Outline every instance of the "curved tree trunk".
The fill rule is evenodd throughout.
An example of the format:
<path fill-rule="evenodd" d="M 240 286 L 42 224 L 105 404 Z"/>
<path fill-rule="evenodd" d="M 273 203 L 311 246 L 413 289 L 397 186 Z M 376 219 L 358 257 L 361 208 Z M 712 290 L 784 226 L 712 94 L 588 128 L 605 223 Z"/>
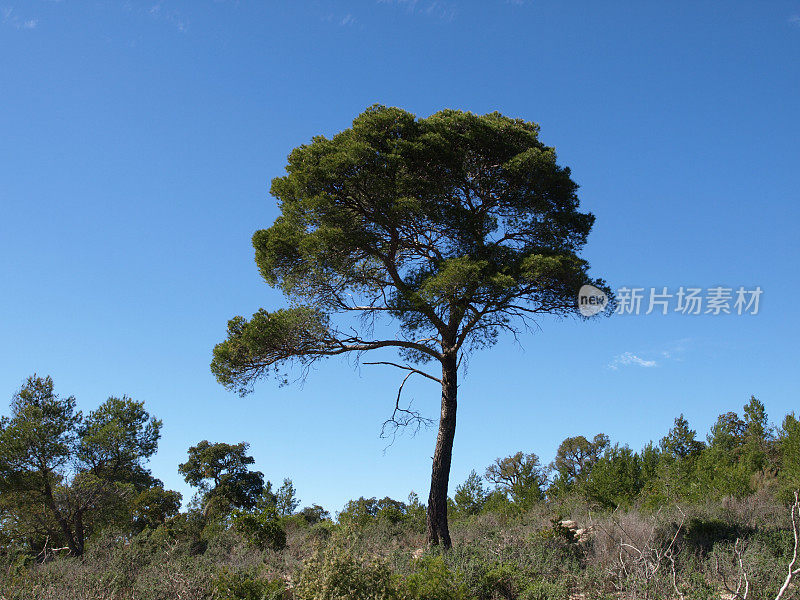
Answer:
<path fill-rule="evenodd" d="M 446 355 L 442 363 L 442 394 L 440 422 L 432 466 L 431 485 L 427 509 L 427 542 L 429 546 L 440 545 L 449 549 L 452 545 L 448 527 L 447 508 L 448 484 L 451 464 L 452 450 L 456 425 L 457 395 L 457 362 L 455 353 Z"/>

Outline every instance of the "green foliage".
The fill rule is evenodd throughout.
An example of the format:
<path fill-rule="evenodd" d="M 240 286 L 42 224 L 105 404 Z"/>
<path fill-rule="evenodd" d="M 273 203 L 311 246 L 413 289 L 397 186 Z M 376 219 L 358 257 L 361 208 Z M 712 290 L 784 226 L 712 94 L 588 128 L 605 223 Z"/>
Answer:
<path fill-rule="evenodd" d="M 165 524 L 168 518 L 176 516 L 181 508 L 182 495 L 178 491 L 166 490 L 160 486 L 155 486 L 142 491 L 132 502 L 135 521 L 140 528 L 149 527 L 154 529 L 160 525 Z"/>
<path fill-rule="evenodd" d="M 800 490 L 800 422 L 795 415 L 792 413 L 785 417 L 779 436 L 779 454 L 781 462 L 781 476 L 784 493 L 787 499 L 791 497 L 791 491 Z"/>
<path fill-rule="evenodd" d="M 453 498 L 457 512 L 461 515 L 467 516 L 477 514 L 481 511 L 488 497 L 488 492 L 485 490 L 482 478 L 473 469 L 465 482 L 457 486 Z"/>
<path fill-rule="evenodd" d="M 61 398 L 55 394 L 52 378 L 34 376 L 28 378 L 11 403 L 11 416 L 0 419 L 0 509 L 5 513 L 2 523 L 3 534 L 17 544 L 26 544 L 35 554 L 43 550 L 46 544 L 66 545 L 74 556 L 83 555 L 86 539 L 95 531 L 112 525 L 129 526 L 131 513 L 130 498 L 155 483 L 144 464 L 156 450 L 162 423 L 148 415 L 142 403 L 128 398 L 110 398 L 87 416 L 75 411 L 75 397 Z"/>
<path fill-rule="evenodd" d="M 617 444 L 607 450 L 592 468 L 584 487 L 586 496 L 589 500 L 598 504 L 603 508 L 614 509 L 620 506 L 629 507 L 642 489 L 641 459 L 627 446 L 621 447 Z"/>
<path fill-rule="evenodd" d="M 233 508 L 253 508 L 264 490 L 263 474 L 258 471 L 252 471 L 248 468 L 255 460 L 246 453 L 250 445 L 244 441 L 238 444 L 212 443 L 204 440 L 188 449 L 188 461 L 179 465 L 178 470 L 190 485 L 199 488 L 201 496 L 200 500 L 206 511 L 225 515 Z"/>
<path fill-rule="evenodd" d="M 288 516 L 292 515 L 299 505 L 299 501 L 296 497 L 296 491 L 291 479 L 285 478 L 281 486 L 275 491 L 275 506 L 277 513 L 281 516 Z"/>
<path fill-rule="evenodd" d="M 609 444 L 609 437 L 601 433 L 595 436 L 592 441 L 587 440 L 584 436 L 568 437 L 558 447 L 553 464 L 553 468 L 566 484 L 572 484 L 585 479 L 592 467 L 600 458 L 603 452 Z"/>
<path fill-rule="evenodd" d="M 304 507 L 298 514 L 307 524 L 314 525 L 323 521 L 330 520 L 331 516 L 330 513 L 321 506 L 317 504 L 313 504 L 312 506 Z"/>
<path fill-rule="evenodd" d="M 569 589 L 565 582 L 539 580 L 533 582 L 527 586 L 520 596 L 520 600 L 567 600 L 570 598 Z"/>
<path fill-rule="evenodd" d="M 349 501 L 338 515 L 338 522 L 344 525 L 356 525 L 363 526 L 373 521 L 380 521 L 392 524 L 400 523 L 407 518 L 409 506 L 403 502 L 386 497 L 382 499 L 360 497 L 358 500 Z"/>
<path fill-rule="evenodd" d="M 667 456 L 677 460 L 695 457 L 701 453 L 705 445 L 701 442 L 696 440 L 696 431 L 689 428 L 688 422 L 682 414 L 676 418 L 674 426 L 660 442 L 662 452 Z"/>
<path fill-rule="evenodd" d="M 144 404 L 124 396 L 120 398 L 111 397 L 98 408 L 90 413 L 79 428 L 79 446 L 77 450 L 77 457 L 94 476 L 107 480 L 135 482 L 141 490 L 152 483 L 149 473 L 142 469 L 142 462 L 156 453 L 162 421 L 151 418 L 144 408 Z"/>
<path fill-rule="evenodd" d="M 456 574 L 449 569 L 440 555 L 433 557 L 427 557 L 417 562 L 414 572 L 404 579 L 402 587 L 406 597 L 415 600 L 467 600 L 470 596 L 466 587 L 458 578 Z"/>
<path fill-rule="evenodd" d="M 748 532 L 739 525 L 724 521 L 718 518 L 710 519 L 705 519 L 698 517 L 691 517 L 684 525 L 682 532 L 682 539 L 693 552 L 709 553 L 715 544 L 725 542 L 733 542 Z"/>
<path fill-rule="evenodd" d="M 394 578 L 386 564 L 379 561 L 361 561 L 341 549 L 331 548 L 312 557 L 305 562 L 293 590 L 295 600 L 400 600 L 401 596 Z"/>
<path fill-rule="evenodd" d="M 543 488 L 547 480 L 546 471 L 540 464 L 539 458 L 534 454 L 525 454 L 521 451 L 515 454 L 504 458 L 497 458 L 494 463 L 487 468 L 485 475 L 487 480 L 495 484 L 497 488 L 515 503 L 527 506 L 543 498 Z"/>
<path fill-rule="evenodd" d="M 223 568 L 218 574 L 215 583 L 216 591 L 220 600 L 283 600 L 286 589 L 285 584 L 281 581 L 271 581 L 260 578 L 250 573 L 242 572 L 236 572 Z"/>
<path fill-rule="evenodd" d="M 554 462 L 559 471 L 545 502 L 540 496 L 546 475 L 535 455 L 516 454 L 497 461 L 486 470 L 497 487 L 488 493 L 475 470 L 456 490 L 449 510 L 463 518 L 454 520 L 456 547 L 445 553 L 419 554 L 426 509 L 413 492 L 407 502 L 363 497 L 348 503 L 333 524 L 324 508 L 315 504 L 298 512 L 295 488 L 288 477 L 276 491 L 253 470 L 246 444 L 197 444 L 181 469 L 201 490 L 200 505 L 180 513 L 181 494 L 164 488 L 145 468 L 145 460 L 155 450 L 161 423 L 147 414 L 142 404 L 126 397 L 112 398 L 85 416 L 75 410 L 75 399 L 56 396 L 50 378 L 30 378 L 13 399 L 11 414 L 0 421 L 0 594 L 11 600 L 34 598 L 179 598 L 255 600 L 368 598 L 432 600 L 566 599 L 577 593 L 590 597 L 673 597 L 675 585 L 686 600 L 702 600 L 720 591 L 713 583 L 718 569 L 735 581 L 741 556 L 753 600 L 773 599 L 795 547 L 784 503 L 800 479 L 800 425 L 794 414 L 788 414 L 775 435 L 762 403 L 751 397 L 740 420 L 736 413 L 721 414 L 703 445 L 684 419 L 680 417 L 659 448 L 650 442 L 639 454 L 598 434 L 591 442 L 581 436 L 564 440 Z M 675 582 L 669 569 L 637 562 L 638 553 L 620 554 L 619 539 L 659 556 L 675 538 Z M 681 502 L 683 524 L 679 531 L 675 513 L 662 508 Z M 560 523 L 567 515 L 584 530 L 579 534 Z M 248 504 L 234 508 L 232 498 L 250 497 Z"/>
<path fill-rule="evenodd" d="M 234 526 L 251 544 L 262 549 L 269 548 L 277 551 L 283 549 L 286 544 L 286 532 L 281 520 L 281 516 L 274 505 L 261 501 L 251 510 L 235 509 L 232 514 L 232 519 Z"/>
<path fill-rule="evenodd" d="M 238 316 L 229 321 L 227 339 L 216 346 L 211 367 L 219 382 L 246 394 L 256 379 L 273 371 L 283 380 L 282 367 L 293 362 L 305 364 L 321 357 L 388 346 L 401 350 L 409 359 L 426 360 L 443 358 L 435 339 L 442 335 L 453 348 L 489 346 L 512 318 L 526 315 L 516 307 L 528 305 L 540 312 L 575 315 L 574 294 L 587 279 L 588 264 L 577 257 L 595 218 L 578 210 L 577 185 L 571 180 L 569 169 L 557 165 L 555 151 L 538 141 L 538 125 L 494 113 L 482 116 L 447 109 L 422 120 L 400 109 L 374 105 L 355 119 L 352 127 L 328 139 L 319 135 L 291 152 L 286 176 L 274 178 L 270 192 L 278 199 L 281 213 L 272 226 L 253 235 L 257 266 L 268 284 L 279 288 L 294 301 L 293 308 L 258 312 L 249 320 Z M 389 339 L 373 343 L 336 329 L 330 315 L 348 311 L 392 315 L 404 332 L 426 332 L 431 341 L 414 342 Z M 435 231 L 433 238 L 414 232 Z"/>

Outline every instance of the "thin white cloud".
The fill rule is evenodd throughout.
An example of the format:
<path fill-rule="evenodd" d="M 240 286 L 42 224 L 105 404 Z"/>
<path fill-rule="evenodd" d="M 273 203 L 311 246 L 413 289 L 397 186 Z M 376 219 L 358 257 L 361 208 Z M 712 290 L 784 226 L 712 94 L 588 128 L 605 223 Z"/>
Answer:
<path fill-rule="evenodd" d="M 608 368 L 613 370 L 617 370 L 622 366 L 637 366 L 647 368 L 656 367 L 658 363 L 654 360 L 646 360 L 631 352 L 625 352 L 619 355 L 618 355 L 609 363 Z"/>
<path fill-rule="evenodd" d="M 353 25 L 356 21 L 355 16 L 354 18 L 352 14 L 347 14 L 346 16 L 341 19 L 339 24 L 342 26 L 346 26 Z"/>
<path fill-rule="evenodd" d="M 455 17 L 457 13 L 456 5 L 451 2 L 447 2 L 440 0 L 377 0 L 379 4 L 391 5 L 404 9 L 408 14 L 415 15 L 420 15 L 438 19 L 444 21 L 452 21 Z"/>
<path fill-rule="evenodd" d="M 800 15 L 792 15 L 788 20 L 789 23 L 797 27 L 800 27 Z"/>
<path fill-rule="evenodd" d="M 165 8 L 163 4 L 159 2 L 151 5 L 146 11 L 149 16 L 154 20 L 166 23 L 172 26 L 181 33 L 185 33 L 188 27 L 187 22 L 177 10 L 169 8 Z"/>
<path fill-rule="evenodd" d="M 5 25 L 10 26 L 18 30 L 31 30 L 36 28 L 38 24 L 38 19 L 34 18 L 28 18 L 20 16 L 14 8 L 9 6 L 2 6 L 0 9 L 0 15 L 2 18 L 2 23 Z"/>

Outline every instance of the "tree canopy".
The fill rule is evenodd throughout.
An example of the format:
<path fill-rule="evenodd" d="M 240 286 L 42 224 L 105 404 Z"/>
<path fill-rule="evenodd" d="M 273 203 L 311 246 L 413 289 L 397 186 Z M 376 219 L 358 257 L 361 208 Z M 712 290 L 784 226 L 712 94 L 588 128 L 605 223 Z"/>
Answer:
<path fill-rule="evenodd" d="M 254 458 L 246 453 L 250 445 L 245 442 L 236 444 L 214 443 L 204 440 L 189 448 L 187 461 L 179 465 L 178 470 L 184 477 L 187 483 L 200 489 L 200 501 L 206 511 L 226 512 L 233 508 L 251 508 L 255 506 L 264 489 L 263 474 L 259 471 L 251 471 L 249 467 L 255 462 Z"/>

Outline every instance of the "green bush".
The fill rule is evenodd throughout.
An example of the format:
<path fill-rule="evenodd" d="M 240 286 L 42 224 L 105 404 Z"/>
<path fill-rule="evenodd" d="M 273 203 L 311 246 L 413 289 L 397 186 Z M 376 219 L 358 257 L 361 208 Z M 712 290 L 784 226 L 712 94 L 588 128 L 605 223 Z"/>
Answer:
<path fill-rule="evenodd" d="M 416 570 L 403 581 L 402 587 L 408 598 L 415 600 L 465 600 L 470 597 L 465 586 L 447 566 L 441 556 L 427 558 L 417 561 Z"/>
<path fill-rule="evenodd" d="M 538 580 L 529 584 L 524 590 L 520 596 L 520 600 L 568 600 L 570 596 L 567 584 L 563 581 L 559 582 L 553 581 Z"/>
<path fill-rule="evenodd" d="M 330 548 L 325 551 L 317 554 L 305 562 L 293 590 L 295 600 L 400 600 L 401 598 L 393 577 L 385 563 L 378 561 L 367 562 L 359 560 L 340 548 Z"/>
<path fill-rule="evenodd" d="M 274 507 L 262 507 L 254 511 L 234 511 L 233 520 L 234 527 L 253 545 L 262 549 L 282 550 L 286 545 L 286 532 L 278 514 Z"/>
<path fill-rule="evenodd" d="M 479 592 L 481 598 L 491 599 L 494 598 L 516 598 L 521 583 L 525 578 L 518 566 L 505 563 L 501 563 L 493 566 L 486 571 L 482 578 Z"/>
<path fill-rule="evenodd" d="M 215 582 L 215 590 L 219 596 L 219 600 L 282 600 L 286 589 L 283 581 L 270 581 L 260 578 L 250 573 L 234 572 L 224 569 L 219 572 Z"/>

